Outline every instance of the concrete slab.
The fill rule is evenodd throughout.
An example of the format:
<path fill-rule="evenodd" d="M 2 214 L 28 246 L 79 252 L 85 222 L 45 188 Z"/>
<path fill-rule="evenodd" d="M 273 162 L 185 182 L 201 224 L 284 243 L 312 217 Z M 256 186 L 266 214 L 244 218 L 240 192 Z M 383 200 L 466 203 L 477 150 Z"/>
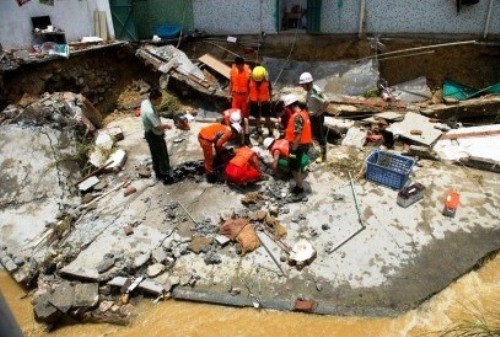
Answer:
<path fill-rule="evenodd" d="M 408 112 L 405 116 L 404 120 L 400 122 L 394 123 L 386 129 L 391 132 L 395 135 L 398 135 L 411 141 L 428 146 L 433 145 L 436 140 L 442 135 L 442 131 L 434 128 L 434 124 L 429 122 L 429 118 L 416 113 Z M 417 131 L 419 132 L 413 135 L 413 130 Z"/>
<path fill-rule="evenodd" d="M 206 300 L 210 302 L 293 310 L 297 297 L 302 296 L 318 303 L 315 312 L 323 313 L 379 315 L 394 314 L 414 307 L 471 269 L 482 257 L 499 248 L 500 230 L 498 226 L 500 195 L 500 182 L 497 174 L 428 162 L 416 169 L 410 180 L 422 183 L 426 188 L 423 200 L 406 208 L 396 205 L 397 192 L 366 181 L 354 185 L 366 229 L 362 231 L 345 170 L 358 171 L 369 151 L 336 145 L 330 149 L 328 163 L 315 166 L 306 178 L 306 199 L 297 203 L 283 204 L 268 196 L 266 191 L 277 184 L 286 193 L 290 183 L 272 178 L 251 187 L 236 190 L 221 184 L 212 185 L 194 179 L 167 186 L 154 183 L 154 178 L 134 180 L 137 193 L 125 198 L 120 190 L 81 216 L 64 243 L 82 250 L 66 268 L 98 272 L 96 268 L 106 254 L 122 257 L 126 265 L 137 255 L 150 252 L 163 245 L 176 259 L 175 264 L 160 276 L 175 284 L 174 297 Z M 191 236 L 200 235 L 215 237 L 220 214 L 247 211 L 240 201 L 245 191 L 262 191 L 265 195 L 261 205 L 249 207 L 288 209 L 278 215 L 279 222 L 288 230 L 282 241 L 291 248 L 299 239 L 308 239 L 317 251 L 317 258 L 301 270 L 280 260 L 287 255 L 275 242 L 269 241 L 269 249 L 285 273 L 282 277 L 280 270 L 264 247 L 240 257 L 235 242 L 219 248 L 215 243 L 209 252 L 196 255 L 186 250 Z M 127 117 L 111 124 L 122 129 L 126 138 L 119 143 L 130 156 L 121 174 L 135 178 L 137 164 L 147 162 L 149 155 L 139 118 Z M 168 130 L 166 137 L 173 165 L 203 158 L 196 137 L 202 124 L 192 122 L 191 132 Z M 446 192 L 453 187 L 461 193 L 461 202 L 455 218 L 444 217 L 441 212 Z M 215 252 L 222 263 L 206 265 L 205 258 Z M 126 236 L 122 229 L 125 224 L 134 227 L 134 235 Z M 199 227 L 201 223 L 211 223 L 202 234 Z M 42 258 L 46 251 L 45 247 L 34 256 Z M 26 218 L 19 216 L 22 221 L 15 226 L 23 228 Z M 173 139 L 182 137 L 186 140 L 173 145 Z M 181 202 L 189 214 L 173 203 Z M 109 185 L 113 187 L 120 177 L 112 176 L 116 180 Z M 32 233 L 23 237 L 35 237 L 40 233 Z M 139 273 L 143 275 L 149 260 Z M 11 236 L 12 243 L 22 244 Z M 230 292 L 239 288 L 241 292 Z"/>
<path fill-rule="evenodd" d="M 310 72 L 315 80 L 315 84 L 322 88 L 327 96 L 333 97 L 343 95 L 362 96 L 365 91 L 376 87 L 379 76 L 378 68 L 372 60 L 368 60 L 357 63 L 353 61 L 323 62 L 310 62 L 264 57 L 264 64 L 270 75 L 270 79 L 277 88 L 293 85 L 297 86 L 299 77 L 302 72 Z"/>

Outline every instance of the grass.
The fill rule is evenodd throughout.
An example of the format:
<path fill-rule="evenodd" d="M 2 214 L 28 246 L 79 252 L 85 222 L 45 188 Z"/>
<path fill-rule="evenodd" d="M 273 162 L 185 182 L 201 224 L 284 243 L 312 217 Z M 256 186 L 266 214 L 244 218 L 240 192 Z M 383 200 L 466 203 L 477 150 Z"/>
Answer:
<path fill-rule="evenodd" d="M 181 106 L 180 100 L 178 98 L 167 91 L 162 91 L 163 96 L 162 97 L 162 101 L 158 109 L 161 113 L 162 116 L 168 117 L 177 111 L 178 111 Z"/>
<path fill-rule="evenodd" d="M 475 315 L 473 320 L 464 321 L 449 328 L 439 332 L 439 337 L 500 337 L 500 312 L 499 312 L 488 315 L 488 318 L 483 315 Z"/>

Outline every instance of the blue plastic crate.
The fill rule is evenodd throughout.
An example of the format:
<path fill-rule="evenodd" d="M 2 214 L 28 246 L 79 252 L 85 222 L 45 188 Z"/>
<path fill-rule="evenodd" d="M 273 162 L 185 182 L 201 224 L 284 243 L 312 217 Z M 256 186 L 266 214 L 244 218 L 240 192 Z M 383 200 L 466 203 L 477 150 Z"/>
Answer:
<path fill-rule="evenodd" d="M 414 159 L 395 154 L 388 152 L 376 150 L 369 155 L 366 161 L 367 164 L 366 179 L 398 190 L 404 187 L 407 181 L 412 168 L 414 164 Z"/>

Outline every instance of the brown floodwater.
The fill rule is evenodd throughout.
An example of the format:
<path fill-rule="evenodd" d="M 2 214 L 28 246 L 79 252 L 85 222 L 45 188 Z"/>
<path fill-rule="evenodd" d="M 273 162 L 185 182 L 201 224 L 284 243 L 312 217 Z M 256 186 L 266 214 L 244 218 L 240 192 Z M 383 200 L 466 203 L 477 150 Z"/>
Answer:
<path fill-rule="evenodd" d="M 183 302 L 171 300 L 155 304 L 147 300 L 141 301 L 136 307 L 136 317 L 130 326 L 124 327 L 105 324 L 89 324 L 64 326 L 51 333 L 44 332 L 44 326 L 35 322 L 29 296 L 23 299 L 24 291 L 5 273 L 0 273 L 0 288 L 26 337 L 52 336 L 57 337 L 133 337 L 201 336 L 206 337 L 233 336 L 301 336 L 358 337 L 382 336 L 386 337 L 405 336 L 438 336 L 439 332 L 465 320 L 474 320 L 479 317 L 488 320 L 492 313 L 498 323 L 500 296 L 500 253 L 486 264 L 480 270 L 471 272 L 460 279 L 416 309 L 395 318 L 339 317 L 249 309 L 242 309 L 211 305 Z"/>

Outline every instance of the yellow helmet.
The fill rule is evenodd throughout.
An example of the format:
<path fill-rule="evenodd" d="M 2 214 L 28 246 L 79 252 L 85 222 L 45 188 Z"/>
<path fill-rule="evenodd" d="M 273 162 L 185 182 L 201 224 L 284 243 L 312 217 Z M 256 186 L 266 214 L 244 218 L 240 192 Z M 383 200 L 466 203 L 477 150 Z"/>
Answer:
<path fill-rule="evenodd" d="M 258 66 L 254 68 L 252 72 L 252 79 L 257 82 L 263 81 L 266 77 L 267 76 L 267 72 L 265 68 L 262 66 Z"/>

